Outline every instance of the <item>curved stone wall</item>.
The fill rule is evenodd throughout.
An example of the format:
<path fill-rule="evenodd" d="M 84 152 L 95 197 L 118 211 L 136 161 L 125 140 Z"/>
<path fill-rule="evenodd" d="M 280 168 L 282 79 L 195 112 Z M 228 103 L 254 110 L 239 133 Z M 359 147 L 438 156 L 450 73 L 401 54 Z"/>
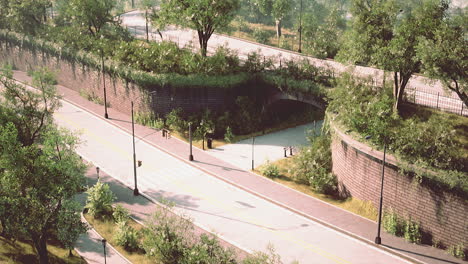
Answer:
<path fill-rule="evenodd" d="M 386 161 L 384 182 L 383 201 L 384 208 L 393 208 L 401 216 L 409 217 L 420 223 L 427 240 L 439 241 L 446 245 L 451 245 L 463 243 L 467 246 L 468 236 L 468 207 L 467 198 L 441 190 L 435 190 L 420 184 L 409 177 L 399 173 L 397 163 L 394 157 L 387 154 Z M 333 172 L 337 177 L 339 184 L 339 189 L 342 194 L 355 197 L 372 202 L 377 209 L 379 204 L 383 153 L 370 148 L 370 147 L 355 140 L 335 128 L 332 138 L 332 150 Z"/>

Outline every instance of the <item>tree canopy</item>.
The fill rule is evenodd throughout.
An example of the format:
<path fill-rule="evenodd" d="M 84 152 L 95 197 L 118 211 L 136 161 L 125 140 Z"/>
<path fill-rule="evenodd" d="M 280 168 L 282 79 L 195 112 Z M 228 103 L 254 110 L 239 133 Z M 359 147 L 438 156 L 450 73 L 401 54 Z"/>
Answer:
<path fill-rule="evenodd" d="M 456 93 L 468 108 L 468 40 L 465 36 L 467 35 L 467 15 L 463 13 L 446 19 L 439 28 L 435 30 L 433 38 L 421 37 L 416 48 L 417 57 L 421 60 L 423 73 L 432 78 L 441 80 L 446 88 Z"/>
<path fill-rule="evenodd" d="M 174 24 L 190 28 L 196 30 L 198 34 L 199 42 L 202 55 L 206 57 L 208 41 L 215 30 L 226 27 L 232 20 L 234 18 L 235 12 L 239 7 L 239 0 L 225 0 L 221 1 L 211 0 L 181 0 L 177 1 L 171 0 L 161 0 L 161 7 L 157 17 L 157 22 L 161 25 Z"/>
<path fill-rule="evenodd" d="M 116 5 L 116 0 L 61 0 L 57 3 L 58 5 L 60 19 L 67 23 L 70 23 L 76 27 L 81 28 L 83 32 L 86 32 L 95 37 L 99 37 L 100 32 L 106 24 L 115 21 L 111 12 Z"/>
<path fill-rule="evenodd" d="M 434 39 L 434 34 L 440 27 L 447 14 L 448 4 L 445 0 L 427 0 L 416 6 L 405 6 L 394 0 L 385 1 L 373 0 L 354 0 L 351 10 L 353 21 L 351 30 L 348 34 L 347 42 L 341 51 L 339 56 L 342 60 L 354 63 L 362 63 L 379 67 L 384 70 L 393 72 L 394 86 L 393 90 L 394 100 L 394 111 L 398 111 L 399 105 L 402 100 L 404 91 L 411 76 L 421 70 L 421 62 L 416 53 L 416 48 L 421 39 Z"/>
<path fill-rule="evenodd" d="M 64 204 L 73 204 L 73 196 L 81 190 L 85 183 L 84 172 L 85 166 L 75 152 L 77 140 L 70 132 L 57 128 L 52 122 L 52 114 L 59 104 L 56 95 L 51 74 L 46 71 L 42 70 L 34 74 L 34 83 L 41 85 L 38 94 L 23 86 L 11 81 L 11 71 L 5 70 L 0 76 L 0 83 L 3 87 L 0 109 L 0 220 L 2 235 L 19 239 L 27 239 L 32 240 L 41 264 L 48 264 L 47 240 L 50 236 L 55 235 L 58 229 L 74 230 L 81 225 L 75 225 L 76 219 L 69 222 L 70 218 L 77 217 L 76 210 L 69 206 L 64 207 Z M 79 228 L 78 233 L 83 231 Z"/>

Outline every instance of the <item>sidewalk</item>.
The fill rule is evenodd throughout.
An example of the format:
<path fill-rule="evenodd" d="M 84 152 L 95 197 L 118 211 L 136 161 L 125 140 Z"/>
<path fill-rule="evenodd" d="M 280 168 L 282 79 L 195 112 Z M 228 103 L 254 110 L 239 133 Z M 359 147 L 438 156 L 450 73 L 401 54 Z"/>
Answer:
<path fill-rule="evenodd" d="M 154 130 L 143 126 L 135 125 L 135 132 L 139 139 L 150 143 L 163 151 L 200 169 L 213 176 L 289 210 L 298 214 L 353 237 L 370 245 L 374 245 L 373 241 L 377 228 L 376 223 L 338 208 L 275 183 L 265 178 L 235 167 L 218 159 L 212 155 L 195 148 L 193 152 L 195 162 L 188 162 L 189 148 L 188 144 L 173 138 L 168 140 L 164 138 Z M 437 263 L 461 263 L 463 262 L 448 255 L 443 251 L 427 246 L 409 244 L 402 239 L 383 233 L 381 249 L 403 256 L 414 262 Z M 65 100 L 81 107 L 102 118 L 103 114 L 103 107 L 88 101 L 81 97 L 75 92 L 62 86 L 58 86 L 58 90 Z M 112 109 L 108 109 L 109 118 L 108 122 L 127 131 L 131 131 L 130 117 Z M 23 72 L 15 72 L 15 78 L 21 81 L 30 82 L 30 78 Z"/>

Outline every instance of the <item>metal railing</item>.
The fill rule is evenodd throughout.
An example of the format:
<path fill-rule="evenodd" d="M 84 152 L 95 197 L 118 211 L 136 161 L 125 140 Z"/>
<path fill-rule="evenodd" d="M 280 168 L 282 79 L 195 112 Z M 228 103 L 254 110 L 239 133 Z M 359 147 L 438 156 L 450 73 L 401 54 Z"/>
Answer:
<path fill-rule="evenodd" d="M 457 95 L 447 95 L 444 93 L 431 91 L 427 91 L 408 87 L 405 90 L 405 94 L 403 100 L 407 102 L 428 107 L 433 108 L 447 112 L 449 112 L 464 116 L 468 116 L 468 109 L 465 105 L 463 101 L 459 99 Z"/>

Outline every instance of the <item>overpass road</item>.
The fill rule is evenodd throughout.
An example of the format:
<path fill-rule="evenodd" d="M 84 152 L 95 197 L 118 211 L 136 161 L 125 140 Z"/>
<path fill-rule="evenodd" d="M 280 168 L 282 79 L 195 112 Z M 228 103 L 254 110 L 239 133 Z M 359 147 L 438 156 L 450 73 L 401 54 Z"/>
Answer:
<path fill-rule="evenodd" d="M 175 202 L 175 211 L 180 214 L 189 215 L 195 223 L 213 231 L 229 242 L 250 251 L 264 251 L 269 243 L 273 244 L 285 264 L 297 260 L 301 263 L 405 263 L 405 260 L 307 219 L 290 211 L 230 185 L 138 139 L 136 145 L 137 159 L 144 161 L 142 167 L 138 168 L 138 180 L 140 192 L 154 200 L 166 199 Z M 61 109 L 54 114 L 58 125 L 77 132 L 82 142 L 78 149 L 79 154 L 91 161 L 113 177 L 130 187 L 134 185 L 133 174 L 131 135 L 82 109 L 64 101 Z"/>

